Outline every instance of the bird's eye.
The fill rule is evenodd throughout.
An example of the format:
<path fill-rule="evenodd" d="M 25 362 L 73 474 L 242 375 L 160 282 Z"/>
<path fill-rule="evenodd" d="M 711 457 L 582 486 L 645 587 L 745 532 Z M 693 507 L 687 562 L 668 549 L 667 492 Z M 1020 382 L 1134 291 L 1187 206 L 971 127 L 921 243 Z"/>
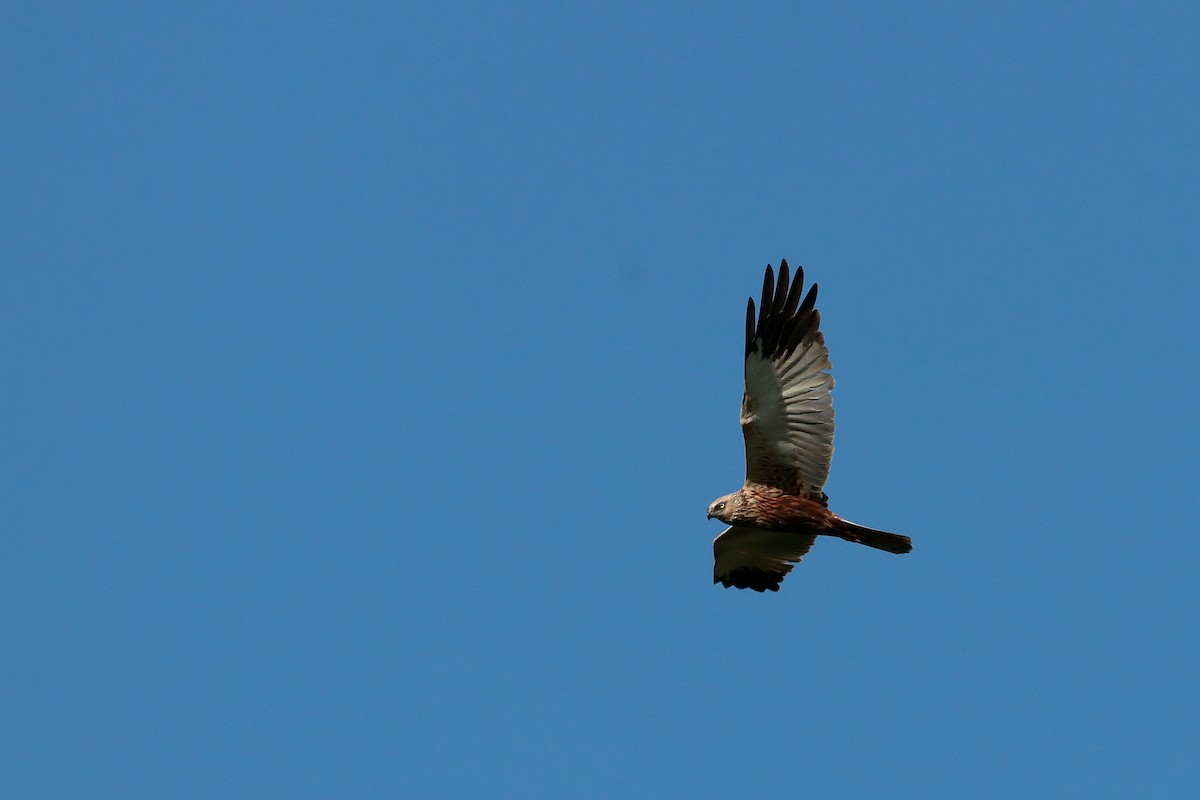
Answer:
<path fill-rule="evenodd" d="M 722 510 L 725 508 L 726 504 L 725 502 L 721 502 L 716 505 L 716 510 Z"/>

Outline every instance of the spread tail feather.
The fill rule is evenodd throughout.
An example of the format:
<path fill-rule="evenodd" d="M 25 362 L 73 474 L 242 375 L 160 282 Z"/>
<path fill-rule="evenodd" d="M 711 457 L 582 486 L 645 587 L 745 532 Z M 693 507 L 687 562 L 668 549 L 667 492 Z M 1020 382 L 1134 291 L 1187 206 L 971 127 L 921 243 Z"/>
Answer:
<path fill-rule="evenodd" d="M 845 540 L 866 545 L 878 549 L 897 554 L 911 553 L 912 545 L 910 537 L 884 531 L 868 528 L 839 518 L 836 529 L 836 534 Z"/>

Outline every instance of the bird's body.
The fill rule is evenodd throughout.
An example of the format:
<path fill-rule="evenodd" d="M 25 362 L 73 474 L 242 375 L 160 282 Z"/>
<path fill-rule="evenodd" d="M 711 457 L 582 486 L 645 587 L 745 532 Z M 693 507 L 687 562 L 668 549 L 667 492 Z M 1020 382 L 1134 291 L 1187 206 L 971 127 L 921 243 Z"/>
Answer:
<path fill-rule="evenodd" d="M 799 530 L 816 533 L 831 531 L 834 516 L 826 507 L 808 498 L 787 494 L 777 487 L 754 484 L 748 484 L 736 493 L 740 499 L 731 503 L 733 511 L 727 515 L 712 515 L 732 525 L 747 525 L 765 530 L 782 531 Z"/>
<path fill-rule="evenodd" d="M 815 305 L 817 287 L 815 283 L 801 302 L 802 270 L 797 271 L 796 281 L 789 286 L 788 264 L 782 260 L 777 283 L 771 265 L 766 270 L 760 313 L 756 322 L 753 297 L 748 304 L 746 330 L 745 390 L 740 417 L 746 445 L 747 476 L 743 489 L 713 501 L 707 514 L 732 526 L 714 540 L 714 582 L 731 587 L 778 591 L 779 583 L 811 547 L 817 535 L 830 535 L 897 554 L 912 551 L 909 537 L 856 525 L 829 511 L 823 490 L 832 456 L 833 420 L 831 368 Z"/>

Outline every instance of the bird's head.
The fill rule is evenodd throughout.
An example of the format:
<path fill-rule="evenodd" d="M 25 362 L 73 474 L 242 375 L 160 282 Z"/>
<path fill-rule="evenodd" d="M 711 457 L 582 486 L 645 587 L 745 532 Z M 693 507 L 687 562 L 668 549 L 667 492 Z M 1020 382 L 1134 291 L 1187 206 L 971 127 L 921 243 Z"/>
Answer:
<path fill-rule="evenodd" d="M 716 518 L 726 523 L 730 523 L 741 506 L 741 497 L 740 493 L 733 493 L 718 498 L 710 504 L 707 515 L 709 519 Z"/>

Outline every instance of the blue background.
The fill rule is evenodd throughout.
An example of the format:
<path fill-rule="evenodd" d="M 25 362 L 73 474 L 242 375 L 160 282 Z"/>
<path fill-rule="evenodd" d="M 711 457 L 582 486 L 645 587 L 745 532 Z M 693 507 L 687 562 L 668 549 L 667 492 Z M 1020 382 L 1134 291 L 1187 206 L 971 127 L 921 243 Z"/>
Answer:
<path fill-rule="evenodd" d="M 1200 782 L 1196 489 L 1200 224 L 1200 11 L 1195 4 L 856 4 L 356 4 L 304 3 L 14 5 L 3 23 L 0 459 L 0 789 L 5 797 L 1190 797 Z M 781 256 L 816 280 L 835 372 L 839 434 L 829 491 L 833 510 L 861 523 L 912 534 L 916 552 L 899 557 L 823 540 L 774 595 L 712 587 L 709 501 L 741 485 L 740 384 L 744 300 Z"/>

